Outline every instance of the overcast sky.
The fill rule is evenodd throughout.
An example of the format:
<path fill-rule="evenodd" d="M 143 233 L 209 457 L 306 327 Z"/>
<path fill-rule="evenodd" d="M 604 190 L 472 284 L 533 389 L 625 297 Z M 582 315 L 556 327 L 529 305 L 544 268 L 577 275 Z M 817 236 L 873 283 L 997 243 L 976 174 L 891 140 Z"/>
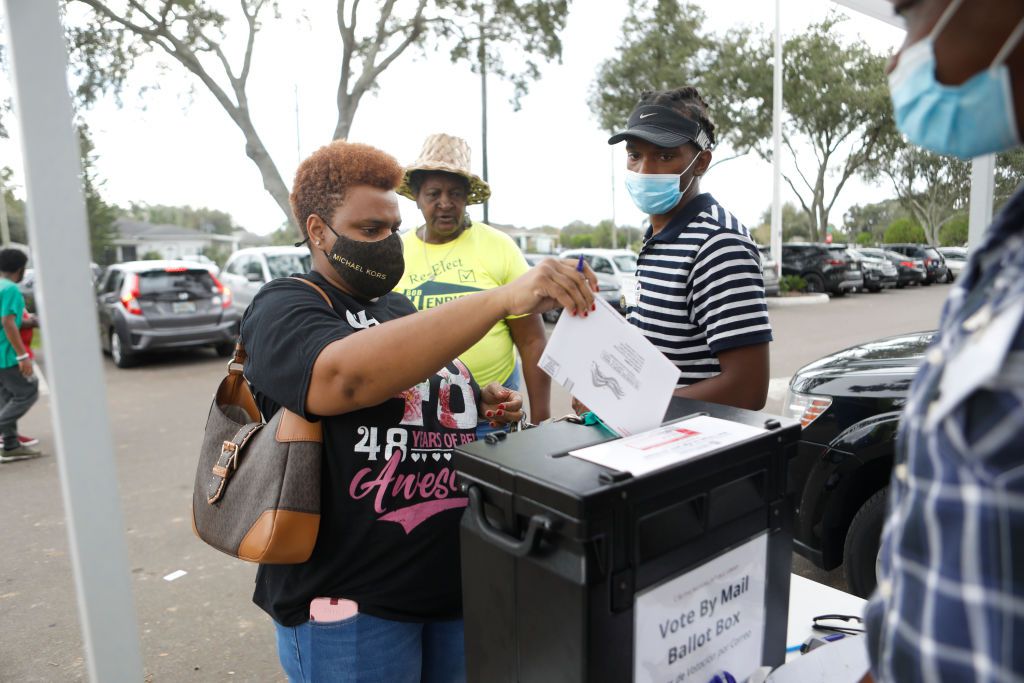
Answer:
<path fill-rule="evenodd" d="M 516 113 L 509 103 L 512 87 L 495 79 L 489 80 L 489 162 L 492 191 L 490 220 L 527 227 L 562 226 L 577 219 L 595 223 L 613 215 L 619 224 L 639 225 L 643 216 L 632 205 L 622 185 L 623 145 L 610 148 L 586 102 L 599 63 L 616 54 L 628 0 L 575 0 L 563 38 L 563 64 L 546 64 Z M 242 135 L 207 91 L 175 65 L 163 70 L 150 59 L 125 91 L 122 108 L 105 101 L 88 113 L 106 198 L 113 202 L 205 206 L 229 212 L 240 225 L 256 233 L 267 233 L 280 226 L 284 217 L 263 188 L 259 173 L 244 153 Z M 269 18 L 258 37 L 249 91 L 256 127 L 288 183 L 299 160 L 330 140 L 336 119 L 335 99 L 340 45 L 331 2 L 319 2 L 303 23 L 291 17 Z M 428 47 L 423 54 L 408 52 L 381 77 L 378 90 L 361 102 L 350 138 L 388 150 L 404 164 L 413 162 L 426 135 L 441 131 L 465 137 L 473 148 L 473 170 L 480 172 L 480 82 L 465 63 L 452 65 L 445 51 Z M 754 226 L 773 198 L 771 166 L 751 156 L 724 163 L 711 171 L 702 186 L 745 222 Z M 767 0 L 697 0 L 708 16 L 707 28 L 720 33 L 742 24 L 774 26 L 774 3 Z M 845 37 L 863 36 L 877 51 L 887 52 L 902 43 L 902 32 L 869 17 L 853 16 L 840 29 Z M 783 31 L 791 34 L 824 17 L 835 5 L 828 0 L 783 0 Z M 838 225 L 847 206 L 892 197 L 891 188 L 850 182 L 831 216 Z M 16 123 L 10 141 L 0 141 L 0 164 L 15 168 L 15 184 L 22 181 Z M 413 202 L 401 200 L 405 225 L 419 224 L 421 218 Z M 784 188 L 784 199 L 794 199 Z"/>

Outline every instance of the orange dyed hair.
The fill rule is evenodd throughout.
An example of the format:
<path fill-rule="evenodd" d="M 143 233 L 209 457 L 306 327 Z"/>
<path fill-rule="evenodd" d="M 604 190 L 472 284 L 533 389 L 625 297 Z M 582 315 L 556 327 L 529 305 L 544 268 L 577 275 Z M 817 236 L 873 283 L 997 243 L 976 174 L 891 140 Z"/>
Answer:
<path fill-rule="evenodd" d="M 292 210 L 304 237 L 306 237 L 306 223 L 310 215 L 315 214 L 327 220 L 344 200 L 350 187 L 366 185 L 386 190 L 395 190 L 403 180 L 404 171 L 395 158 L 385 152 L 368 145 L 337 140 L 320 148 L 302 162 L 297 169 L 290 200 Z"/>

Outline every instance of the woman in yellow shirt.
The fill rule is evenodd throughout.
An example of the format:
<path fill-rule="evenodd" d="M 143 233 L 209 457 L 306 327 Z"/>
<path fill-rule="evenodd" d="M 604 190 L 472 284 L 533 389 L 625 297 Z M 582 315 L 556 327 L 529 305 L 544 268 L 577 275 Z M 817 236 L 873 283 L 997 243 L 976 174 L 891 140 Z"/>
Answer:
<path fill-rule="evenodd" d="M 482 203 L 490 196 L 490 189 L 484 181 L 470 172 L 470 148 L 464 139 L 444 134 L 428 136 L 418 160 L 407 169 L 398 193 L 415 201 L 424 218 L 425 224 L 403 235 L 406 270 L 395 291 L 405 294 L 419 310 L 424 310 L 475 292 L 502 286 L 522 275 L 529 267 L 515 242 L 505 234 L 485 224 L 471 221 L 465 209 L 468 205 Z M 536 366 L 546 344 L 546 335 L 540 315 L 505 318 L 496 324 L 483 339 L 460 356 L 479 384 L 498 382 L 510 389 L 519 389 L 516 349 L 520 357 L 528 396 L 531 421 L 538 422 L 550 417 L 550 378 Z M 478 437 L 494 430 L 486 421 L 478 426 Z"/>

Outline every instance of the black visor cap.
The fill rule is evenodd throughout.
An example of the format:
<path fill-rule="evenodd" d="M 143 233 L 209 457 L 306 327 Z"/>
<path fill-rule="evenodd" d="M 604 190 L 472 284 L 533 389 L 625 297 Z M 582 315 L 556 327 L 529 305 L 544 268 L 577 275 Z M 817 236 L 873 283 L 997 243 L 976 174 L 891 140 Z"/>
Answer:
<path fill-rule="evenodd" d="M 631 113 L 626 129 L 609 138 L 608 144 L 612 145 L 631 137 L 639 138 L 660 147 L 673 148 L 691 142 L 695 143 L 702 150 L 711 149 L 710 139 L 699 123 L 670 108 L 657 105 L 641 105 Z"/>

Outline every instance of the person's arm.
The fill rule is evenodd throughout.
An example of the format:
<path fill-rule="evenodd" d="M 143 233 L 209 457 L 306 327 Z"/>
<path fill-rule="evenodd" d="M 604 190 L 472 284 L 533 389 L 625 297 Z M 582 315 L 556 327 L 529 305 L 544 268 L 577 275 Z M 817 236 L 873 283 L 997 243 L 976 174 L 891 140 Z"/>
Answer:
<path fill-rule="evenodd" d="M 546 345 L 546 334 L 541 315 L 531 315 L 525 317 L 509 319 L 507 321 L 513 342 L 518 350 L 522 361 L 522 369 L 529 400 L 531 422 L 536 424 L 550 417 L 550 377 L 539 368 L 538 363 Z"/>
<path fill-rule="evenodd" d="M 27 377 L 33 375 L 33 365 L 31 359 L 27 357 L 27 353 L 24 346 L 16 323 L 14 314 L 9 314 L 2 317 L 3 330 L 8 341 L 14 350 L 16 355 L 19 359 L 18 363 L 20 371 Z"/>
<path fill-rule="evenodd" d="M 717 355 L 721 370 L 718 375 L 675 390 L 674 396 L 711 402 L 751 410 L 761 410 L 765 405 L 769 381 L 769 343 L 763 343 L 722 351 Z"/>
<path fill-rule="evenodd" d="M 558 306 L 587 315 L 593 307 L 592 287 L 596 286 L 596 278 L 589 269 L 582 278 L 570 261 L 549 260 L 508 285 L 466 296 L 438 307 L 374 326 L 329 344 L 320 352 L 314 364 L 306 399 L 306 408 L 310 413 L 322 416 L 336 415 L 375 405 L 422 381 L 482 338 L 495 323 L 508 316 L 532 314 Z M 409 353 L 411 340 L 418 340 L 415 353 Z"/>

